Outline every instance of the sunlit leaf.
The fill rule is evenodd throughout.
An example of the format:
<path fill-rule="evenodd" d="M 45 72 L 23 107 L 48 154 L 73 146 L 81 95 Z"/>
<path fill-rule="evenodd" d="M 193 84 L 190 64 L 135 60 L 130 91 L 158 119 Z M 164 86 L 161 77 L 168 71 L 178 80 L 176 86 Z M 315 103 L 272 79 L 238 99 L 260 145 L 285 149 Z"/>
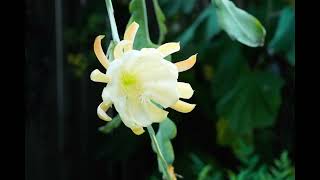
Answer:
<path fill-rule="evenodd" d="M 217 15 L 219 24 L 222 29 L 227 32 L 227 33 L 231 38 L 236 40 L 248 46 L 252 47 L 263 46 L 266 34 L 266 30 L 256 18 L 245 11 L 235 6 L 233 2 L 229 0 L 213 0 L 213 4 L 217 7 Z"/>

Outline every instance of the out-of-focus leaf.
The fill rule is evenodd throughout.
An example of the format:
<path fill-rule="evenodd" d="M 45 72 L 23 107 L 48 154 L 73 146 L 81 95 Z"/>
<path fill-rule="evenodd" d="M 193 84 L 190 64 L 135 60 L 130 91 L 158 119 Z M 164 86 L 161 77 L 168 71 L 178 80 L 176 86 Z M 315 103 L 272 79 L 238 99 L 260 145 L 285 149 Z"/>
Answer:
<path fill-rule="evenodd" d="M 184 0 L 180 0 L 181 4 L 182 10 L 184 13 L 190 13 L 192 10 L 196 1 L 197 0 L 186 0 L 188 1 Z"/>
<path fill-rule="evenodd" d="M 165 16 L 162 11 L 159 5 L 158 0 L 153 0 L 154 10 L 155 8 L 155 13 L 157 20 L 159 31 L 159 35 L 158 44 L 160 44 L 163 42 L 166 32 L 167 34 L 167 29 L 165 23 Z"/>
<path fill-rule="evenodd" d="M 136 35 L 134 42 L 134 48 L 139 50 L 139 49 L 143 48 L 152 47 L 157 47 L 150 39 L 149 33 L 148 22 L 146 7 L 145 0 L 132 0 L 129 6 L 130 14 L 131 12 L 131 17 L 128 24 L 129 25 L 134 21 L 139 24 L 139 29 Z"/>
<path fill-rule="evenodd" d="M 280 18 L 278 22 L 277 29 L 273 38 L 270 42 L 269 47 L 268 45 L 269 52 L 270 54 L 279 53 L 285 54 L 287 58 L 289 63 L 294 66 L 295 64 L 295 16 L 293 8 L 290 5 L 282 10 Z"/>
<path fill-rule="evenodd" d="M 255 128 L 260 128 L 267 127 L 273 124 L 276 118 L 281 101 L 281 89 L 283 85 L 283 80 L 278 76 L 274 74 L 267 72 L 263 72 L 257 71 L 253 72 L 250 71 L 242 73 L 239 79 L 236 83 L 234 87 L 226 92 L 224 96 L 219 99 L 217 105 L 217 111 L 220 116 L 225 118 L 229 121 L 231 129 L 240 134 L 244 134 L 249 132 Z"/>
<path fill-rule="evenodd" d="M 218 21 L 220 26 L 231 38 L 236 40 L 248 46 L 253 47 L 263 46 L 265 38 L 266 32 L 265 28 L 261 24 L 256 18 L 245 11 L 235 6 L 234 3 L 229 0 L 212 0 L 214 5 L 216 6 L 217 12 Z"/>
<path fill-rule="evenodd" d="M 170 17 L 178 13 L 179 11 L 184 13 L 187 14 L 191 13 L 195 4 L 196 0 L 173 0 L 175 1 L 169 0 L 159 0 L 160 4 L 163 5 L 165 13 L 168 17 Z"/>
<path fill-rule="evenodd" d="M 285 151 L 281 154 L 280 158 L 275 160 L 275 165 L 271 166 L 269 166 L 265 163 L 259 166 L 260 167 L 254 167 L 257 165 L 250 165 L 252 164 L 246 165 L 247 166 L 241 168 L 239 173 L 237 175 L 233 172 L 229 171 L 228 175 L 229 179 L 240 180 L 273 180 L 273 179 L 280 180 L 294 180 L 295 178 L 295 173 L 294 168 L 291 163 L 289 158 L 287 155 L 286 151 Z"/>
<path fill-rule="evenodd" d="M 105 134 L 107 134 L 111 132 L 116 128 L 120 126 L 121 122 L 121 119 L 119 115 L 118 115 L 112 119 L 113 120 L 107 123 L 106 124 L 106 125 L 99 127 L 99 131 Z"/>
<path fill-rule="evenodd" d="M 204 41 L 206 41 L 208 40 L 220 32 L 220 29 L 218 25 L 215 7 L 211 6 L 208 7 L 208 8 L 203 11 L 189 28 L 183 32 L 181 36 L 178 37 L 178 40 L 182 43 L 180 44 L 185 45 L 191 41 L 195 36 L 197 30 L 200 25 L 200 24 L 205 23 Z"/>
<path fill-rule="evenodd" d="M 177 131 L 176 126 L 173 121 L 168 118 L 167 117 L 164 121 L 159 124 L 159 128 L 156 134 L 156 137 L 159 144 L 160 149 L 163 154 L 164 157 L 168 164 L 172 164 L 174 161 L 174 151 L 171 143 L 171 139 L 175 138 Z"/>
<path fill-rule="evenodd" d="M 213 95 L 215 98 L 219 98 L 225 95 L 226 91 L 227 92 L 234 87 L 239 78 L 244 71 L 248 71 L 249 69 L 248 65 L 243 54 L 242 53 L 240 46 L 240 44 L 227 45 L 219 51 L 224 53 L 219 56 L 216 57 L 218 62 L 212 84 L 213 92 L 212 90 Z"/>
<path fill-rule="evenodd" d="M 197 177 L 197 180 L 218 180 L 223 179 L 223 175 L 221 169 L 217 167 L 217 165 L 213 162 L 208 163 L 201 160 L 200 157 L 195 154 L 192 153 L 190 156 L 192 161 L 193 170 Z"/>

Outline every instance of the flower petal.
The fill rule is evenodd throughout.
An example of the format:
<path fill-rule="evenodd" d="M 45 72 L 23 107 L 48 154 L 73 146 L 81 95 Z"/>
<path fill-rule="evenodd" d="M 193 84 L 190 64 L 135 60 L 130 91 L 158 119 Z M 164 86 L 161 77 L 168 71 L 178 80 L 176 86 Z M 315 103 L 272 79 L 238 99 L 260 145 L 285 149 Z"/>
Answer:
<path fill-rule="evenodd" d="M 139 128 L 131 128 L 131 130 L 135 133 L 133 134 L 139 135 L 143 134 L 145 132 L 143 128 L 141 127 L 137 127 Z"/>
<path fill-rule="evenodd" d="M 177 87 L 177 82 L 171 81 L 149 81 L 151 82 L 146 82 L 144 85 L 145 93 L 144 91 L 144 96 L 148 97 L 150 99 L 159 104 L 163 107 L 165 108 L 169 107 L 173 104 L 179 99 L 179 95 Z"/>
<path fill-rule="evenodd" d="M 160 108 L 153 103 L 149 100 L 145 103 L 143 103 L 144 108 L 146 113 L 147 114 L 149 119 L 153 122 L 161 122 L 167 117 L 168 113 L 168 112 Z"/>
<path fill-rule="evenodd" d="M 104 101 L 98 106 L 97 111 L 97 113 L 99 118 L 105 121 L 109 121 L 113 120 L 106 114 L 106 112 L 112 104 L 112 102 L 110 101 Z"/>
<path fill-rule="evenodd" d="M 166 43 L 157 48 L 157 49 L 163 56 L 164 57 L 165 57 L 180 50 L 180 43 L 178 42 L 179 43 L 175 42 L 170 42 L 172 43 Z"/>
<path fill-rule="evenodd" d="M 90 75 L 90 79 L 95 82 L 98 82 L 107 83 L 111 81 L 111 77 L 101 72 L 97 69 L 95 69 Z"/>
<path fill-rule="evenodd" d="M 121 41 L 115 46 L 114 51 L 114 58 L 117 59 L 121 58 L 125 52 L 130 51 L 128 50 L 132 50 L 132 41 L 124 40 Z"/>
<path fill-rule="evenodd" d="M 178 82 L 177 86 L 179 94 L 179 97 L 182 98 L 187 99 L 191 98 L 194 92 L 190 84 L 189 83 L 179 82 Z"/>
<path fill-rule="evenodd" d="M 107 69 L 109 65 L 109 61 L 104 53 L 102 48 L 101 45 L 101 40 L 106 36 L 102 35 L 98 35 L 100 36 L 97 36 L 94 42 L 94 51 L 96 56 L 102 65 Z"/>
<path fill-rule="evenodd" d="M 196 58 L 197 54 L 194 55 L 190 57 L 186 60 L 175 63 L 175 64 L 177 67 L 179 72 L 182 72 L 187 70 L 193 67 L 196 62 Z"/>
<path fill-rule="evenodd" d="M 175 110 L 182 113 L 188 113 L 192 111 L 195 107 L 197 105 L 193 104 L 190 104 L 180 100 L 179 100 L 176 102 L 177 103 L 171 106 L 170 107 Z"/>
<path fill-rule="evenodd" d="M 132 22 L 126 30 L 124 36 L 124 40 L 132 41 L 133 43 L 136 34 L 138 30 L 139 26 L 140 25 L 135 22 Z"/>

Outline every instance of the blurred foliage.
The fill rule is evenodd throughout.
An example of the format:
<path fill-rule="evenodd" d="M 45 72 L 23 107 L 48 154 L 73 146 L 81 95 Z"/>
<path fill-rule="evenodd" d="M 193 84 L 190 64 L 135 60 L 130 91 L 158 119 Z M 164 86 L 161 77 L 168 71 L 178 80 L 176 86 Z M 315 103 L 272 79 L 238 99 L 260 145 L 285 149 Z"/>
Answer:
<path fill-rule="evenodd" d="M 252 48 L 230 38 L 228 34 L 234 34 L 219 24 L 219 16 L 221 22 L 221 15 L 217 15 L 217 7 L 209 0 L 159 0 L 159 5 L 156 1 L 146 0 L 146 10 L 141 6 L 144 1 L 134 0 L 130 1 L 113 1 L 117 22 L 123 22 L 118 26 L 120 35 L 128 23 L 135 21 L 141 25 L 137 35 L 140 39 L 134 44 L 135 48 L 148 47 L 156 47 L 156 43 L 163 41 L 161 35 L 165 37 L 163 42 L 176 41 L 181 41 L 181 51 L 172 55 L 173 62 L 185 59 L 192 54 L 198 53 L 198 61 L 193 69 L 179 76 L 179 81 L 190 82 L 195 91 L 194 96 L 191 101 L 197 104 L 195 111 L 187 115 L 183 115 L 173 112 L 169 114 L 172 124 L 160 124 L 159 129 L 176 131 L 175 124 L 179 130 L 177 137 L 164 135 L 159 130 L 157 137 L 163 146 L 174 146 L 174 153 L 169 151 L 167 157 L 174 157 L 166 160 L 176 163 L 175 170 L 186 179 L 254 179 L 294 179 L 294 115 L 294 97 L 295 57 L 295 20 L 294 1 L 280 0 L 257 1 L 253 0 L 240 0 L 232 1 L 236 7 L 246 11 L 246 19 L 252 19 L 251 15 L 259 20 L 266 30 L 266 36 L 262 47 Z M 66 29 L 65 35 L 68 49 L 68 61 L 78 78 L 93 65 L 98 64 L 92 52 L 92 43 L 96 35 L 105 34 L 111 37 L 110 28 L 106 19 L 106 12 L 103 1 L 94 1 L 92 7 L 99 7 L 98 9 L 92 8 L 88 10 L 86 20 Z M 106 134 L 103 134 L 98 157 L 118 160 L 127 158 L 139 150 L 139 142 L 144 140 L 129 136 L 130 132 L 124 129 L 119 120 L 108 123 L 99 129 Z M 147 179 L 160 179 L 156 168 L 152 168 L 154 172 L 148 172 Z M 242 20 L 224 18 L 222 20 L 234 22 L 232 28 L 236 28 L 236 22 Z M 119 126 L 116 134 L 112 129 Z M 284 151 L 278 160 L 278 154 Z M 141 166 L 143 162 L 135 162 Z M 287 128 L 288 124 L 293 125 Z M 146 17 L 149 21 L 145 22 Z M 151 32 L 149 37 L 149 28 Z"/>

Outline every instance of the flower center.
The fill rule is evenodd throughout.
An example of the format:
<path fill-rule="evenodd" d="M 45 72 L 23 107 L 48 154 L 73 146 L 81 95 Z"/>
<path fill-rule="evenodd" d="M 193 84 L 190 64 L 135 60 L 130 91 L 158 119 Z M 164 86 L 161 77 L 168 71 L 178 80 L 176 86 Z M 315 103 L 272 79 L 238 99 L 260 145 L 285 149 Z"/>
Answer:
<path fill-rule="evenodd" d="M 139 96 L 142 89 L 141 87 L 141 83 L 136 73 L 128 72 L 129 71 L 125 71 L 121 73 L 120 79 L 120 83 L 122 88 L 129 97 L 133 97 Z"/>

